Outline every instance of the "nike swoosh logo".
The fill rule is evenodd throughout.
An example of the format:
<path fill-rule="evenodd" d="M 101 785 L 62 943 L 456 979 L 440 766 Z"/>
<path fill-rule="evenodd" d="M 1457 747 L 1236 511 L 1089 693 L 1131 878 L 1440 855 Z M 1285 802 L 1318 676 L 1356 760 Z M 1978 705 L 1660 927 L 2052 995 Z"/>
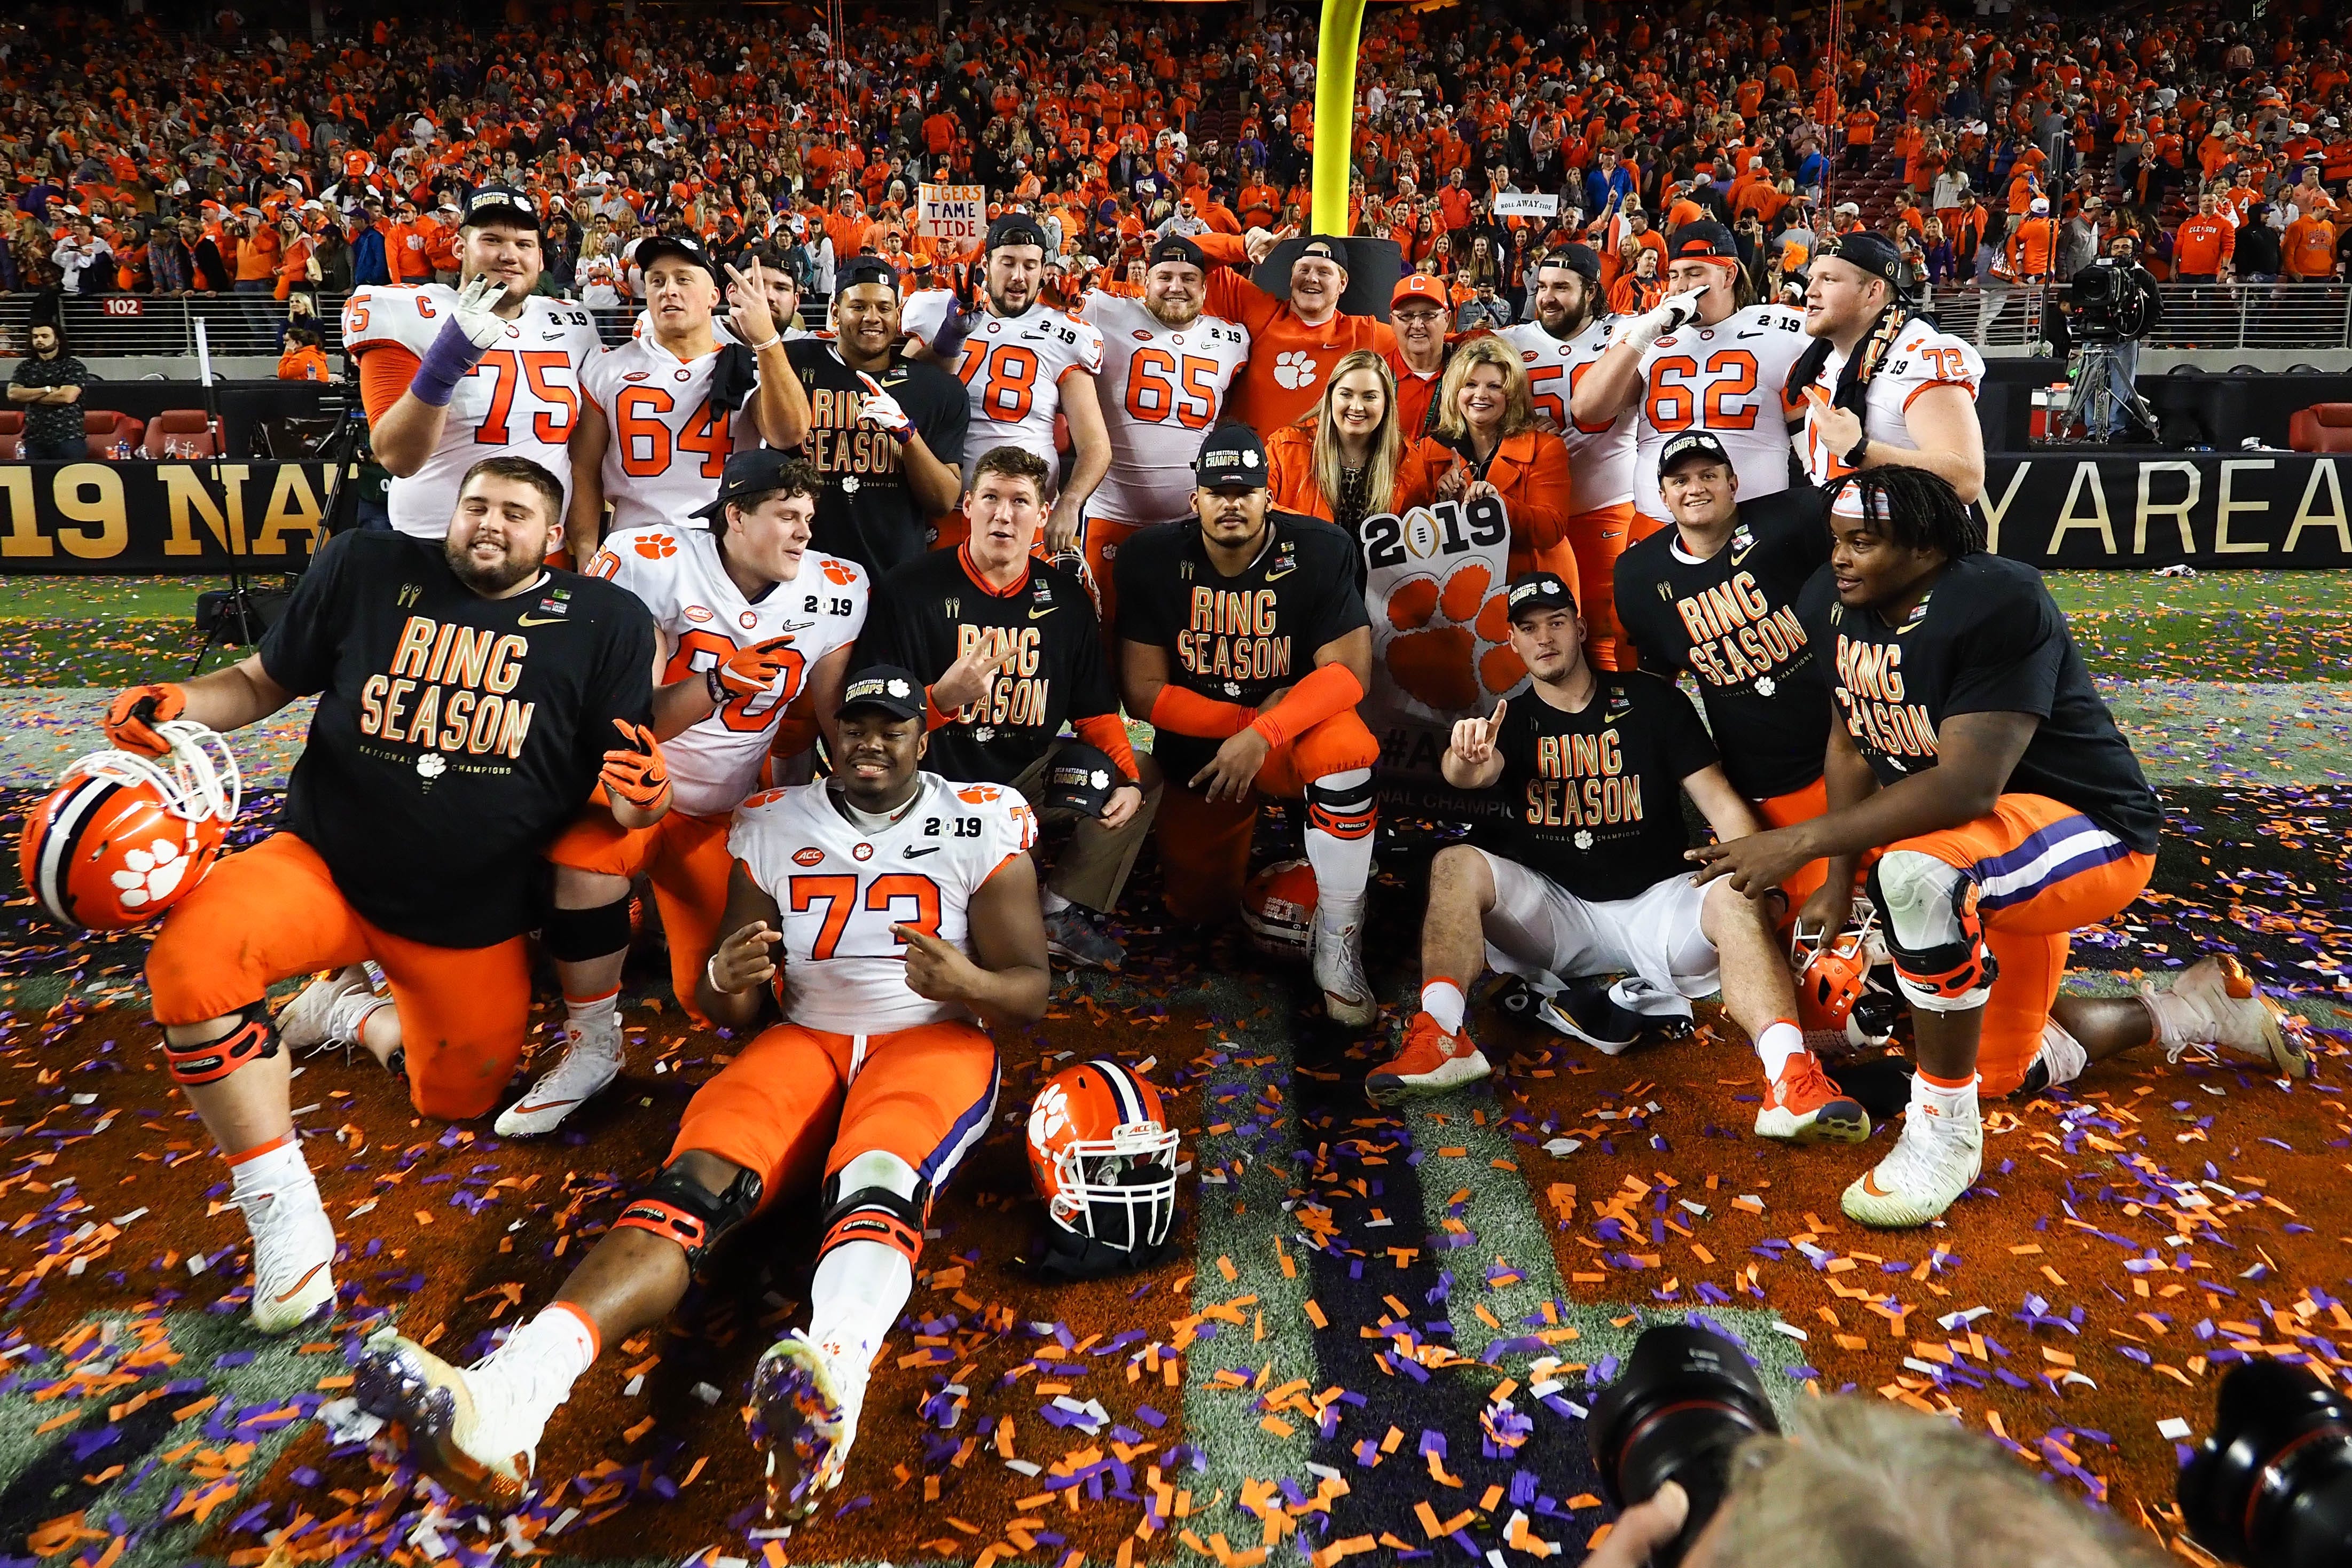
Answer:
<path fill-rule="evenodd" d="M 1741 341 L 1763 335 L 1760 331 L 1742 331 L 1736 334 L 1737 339 Z"/>
<path fill-rule="evenodd" d="M 518 617 L 518 626 L 530 626 L 557 624 L 568 624 L 566 617 L 561 616 L 538 617 L 525 615 Z"/>
<path fill-rule="evenodd" d="M 272 1298 L 276 1302 L 281 1304 L 289 1301 L 304 1289 L 316 1275 L 329 1266 L 322 1262 L 305 1273 L 289 1289 Z"/>
<path fill-rule="evenodd" d="M 1896 1194 L 1881 1188 L 1875 1182 L 1874 1171 L 1865 1173 L 1863 1179 L 1863 1186 L 1867 1194 L 1878 1197 L 1891 1197 Z"/>
<path fill-rule="evenodd" d="M 1269 583 L 1277 580 L 1289 574 L 1296 569 L 1294 565 L 1286 565 L 1277 570 L 1271 570 L 1265 574 L 1265 581 Z"/>
<path fill-rule="evenodd" d="M 938 852 L 940 847 L 937 846 L 919 847 L 909 847 L 903 851 L 903 858 L 919 858 Z"/>
<path fill-rule="evenodd" d="M 1054 613 L 1060 606 L 1048 606 L 1044 608 L 1032 607 L 1029 613 L 1029 618 L 1034 620 Z"/>

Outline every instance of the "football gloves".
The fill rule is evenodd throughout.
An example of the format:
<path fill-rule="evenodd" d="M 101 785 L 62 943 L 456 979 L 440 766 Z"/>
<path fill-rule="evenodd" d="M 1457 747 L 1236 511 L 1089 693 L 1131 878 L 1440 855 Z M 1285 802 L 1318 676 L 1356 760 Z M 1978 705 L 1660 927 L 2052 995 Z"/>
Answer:
<path fill-rule="evenodd" d="M 787 636 L 738 649 L 729 658 L 708 670 L 707 679 L 714 703 L 722 704 L 733 698 L 756 696 L 770 690 L 779 678 L 800 663 L 800 657 L 793 651 L 792 637 Z"/>
<path fill-rule="evenodd" d="M 599 780 L 614 800 L 625 802 L 645 811 L 654 811 L 666 805 L 670 791 L 665 759 L 651 728 L 614 718 L 614 724 L 625 744 L 605 752 Z"/>
<path fill-rule="evenodd" d="M 911 422 L 896 398 L 884 391 L 878 382 L 870 374 L 859 373 L 859 379 L 866 390 L 866 395 L 861 404 L 858 416 L 860 422 L 878 428 L 895 440 L 904 441 L 912 430 Z"/>
<path fill-rule="evenodd" d="M 172 749 L 171 742 L 154 726 L 180 718 L 185 708 L 185 689 L 175 682 L 138 686 L 116 694 L 102 724 L 109 742 L 119 749 L 155 756 L 167 755 Z"/>

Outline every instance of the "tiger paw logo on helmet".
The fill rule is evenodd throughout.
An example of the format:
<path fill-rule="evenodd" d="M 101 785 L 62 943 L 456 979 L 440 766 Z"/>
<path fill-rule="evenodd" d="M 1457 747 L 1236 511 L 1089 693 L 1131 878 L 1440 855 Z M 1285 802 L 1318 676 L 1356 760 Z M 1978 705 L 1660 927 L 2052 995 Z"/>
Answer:
<path fill-rule="evenodd" d="M 173 900 L 194 859 L 178 842 L 159 836 L 143 847 L 133 847 L 124 852 L 121 868 L 111 872 L 109 879 L 123 909 L 136 910 L 161 909 Z"/>
<path fill-rule="evenodd" d="M 1468 558 L 1438 575 L 1414 576 L 1397 585 L 1388 595 L 1385 612 L 1391 626 L 1401 634 L 1387 645 L 1384 662 L 1388 676 L 1397 689 L 1439 714 L 1489 709 L 1495 698 L 1509 695 L 1527 679 L 1527 667 L 1508 644 L 1507 586 L 1485 561 Z M 1427 515 L 1417 510 L 1404 521 L 1408 538 Z"/>
<path fill-rule="evenodd" d="M 1318 369 L 1311 355 L 1304 351 L 1286 351 L 1276 355 L 1271 374 L 1276 384 L 1287 390 L 1295 390 L 1312 385 L 1318 378 Z"/>
<path fill-rule="evenodd" d="M 234 756 L 220 735 L 193 721 L 174 721 L 154 726 L 172 749 L 162 757 L 113 750 L 90 753 L 69 765 L 52 792 L 27 815 L 18 853 L 23 879 L 50 919 L 62 926 L 95 931 L 128 930 L 153 919 L 194 890 L 216 859 L 241 803 L 241 781 Z"/>

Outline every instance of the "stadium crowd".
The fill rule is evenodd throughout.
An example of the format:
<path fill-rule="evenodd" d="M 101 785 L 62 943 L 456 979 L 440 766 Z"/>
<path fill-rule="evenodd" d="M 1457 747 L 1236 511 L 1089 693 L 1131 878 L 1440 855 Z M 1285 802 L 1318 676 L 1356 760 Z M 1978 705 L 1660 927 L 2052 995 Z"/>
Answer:
<path fill-rule="evenodd" d="M 1174 6 L 1133 25 L 1028 7 L 964 16 L 951 29 L 867 10 L 836 40 L 803 14 L 710 21 L 683 37 L 623 11 L 554 5 L 529 26 L 487 26 L 469 16 L 353 22 L 336 42 L 222 16 L 226 29 L 189 35 L 71 10 L 0 47 L 0 289 L 289 295 L 453 279 L 457 209 L 484 182 L 526 187 L 550 214 L 544 290 L 604 307 L 642 297 L 631 242 L 656 229 L 696 233 L 726 262 L 772 240 L 807 295 L 828 294 L 840 264 L 864 250 L 961 284 L 974 258 L 919 233 L 914 195 L 924 179 L 975 184 L 1038 216 L 1062 258 L 1097 281 L 1134 281 L 1151 237 L 1304 223 L 1313 91 L 1312 19 Z M 1954 19 L 1937 12 L 1853 32 L 1832 76 L 1822 39 L 1769 19 L 1675 22 L 1645 7 L 1598 6 L 1588 29 L 1545 6 L 1487 6 L 1464 26 L 1408 8 L 1375 16 L 1363 41 L 1350 217 L 1355 231 L 1395 238 L 1411 266 L 1437 279 L 1458 321 L 1527 318 L 1534 260 L 1561 237 L 1590 238 L 1612 306 L 1655 302 L 1665 234 L 1701 213 L 1732 226 L 1760 294 L 1804 263 L 1822 237 L 1869 225 L 1896 242 L 1919 281 L 1997 284 L 2063 279 L 2128 233 L 2158 279 L 2323 281 L 2341 275 L 2352 225 L 2352 113 L 2339 16 L 2307 0 L 2243 21 L 2219 6 L 2174 9 L 2143 22 L 2022 11 Z M 1556 218 L 1496 214 L 1497 195 L 1559 195 Z M 1892 189 L 1837 198 L 1874 167 Z"/>

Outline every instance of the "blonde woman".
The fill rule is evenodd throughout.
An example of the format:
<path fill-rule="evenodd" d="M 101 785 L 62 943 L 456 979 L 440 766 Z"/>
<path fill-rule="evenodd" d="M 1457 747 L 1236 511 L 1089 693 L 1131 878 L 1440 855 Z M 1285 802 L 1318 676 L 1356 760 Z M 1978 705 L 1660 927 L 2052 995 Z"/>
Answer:
<path fill-rule="evenodd" d="M 1496 496 L 1507 510 L 1510 527 L 1508 570 L 1513 576 L 1538 569 L 1555 572 L 1582 598 L 1574 551 L 1566 540 L 1566 526 L 1570 514 L 1570 465 L 1564 443 L 1555 432 L 1537 425 L 1526 373 L 1517 353 L 1496 337 L 1467 338 L 1454 350 L 1436 396 L 1437 428 L 1406 453 L 1400 487 L 1409 506 Z"/>
<path fill-rule="evenodd" d="M 1343 356 L 1337 363 L 1311 416 L 1275 432 L 1267 444 L 1271 505 L 1276 509 L 1332 521 L 1356 540 L 1365 517 L 1400 509 L 1405 447 L 1396 415 L 1398 389 L 1384 355 L 1360 348 Z"/>

